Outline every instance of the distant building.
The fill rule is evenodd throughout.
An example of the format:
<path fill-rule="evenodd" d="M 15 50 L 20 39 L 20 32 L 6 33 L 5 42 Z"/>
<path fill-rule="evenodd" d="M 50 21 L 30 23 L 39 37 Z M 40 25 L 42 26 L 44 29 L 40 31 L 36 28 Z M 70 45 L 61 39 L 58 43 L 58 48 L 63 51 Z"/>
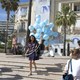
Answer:
<path fill-rule="evenodd" d="M 13 33 L 14 29 L 14 23 L 9 22 L 8 31 L 8 35 L 11 35 Z M 0 21 L 0 31 L 6 31 L 6 29 L 7 21 Z"/>

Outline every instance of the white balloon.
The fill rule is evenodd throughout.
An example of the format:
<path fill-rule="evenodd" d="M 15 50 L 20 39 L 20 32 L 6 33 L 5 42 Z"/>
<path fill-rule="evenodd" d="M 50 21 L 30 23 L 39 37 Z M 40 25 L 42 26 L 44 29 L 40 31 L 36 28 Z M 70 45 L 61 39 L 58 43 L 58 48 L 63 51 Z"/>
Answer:
<path fill-rule="evenodd" d="M 29 30 L 32 32 L 34 29 L 34 27 L 33 26 L 29 26 Z"/>

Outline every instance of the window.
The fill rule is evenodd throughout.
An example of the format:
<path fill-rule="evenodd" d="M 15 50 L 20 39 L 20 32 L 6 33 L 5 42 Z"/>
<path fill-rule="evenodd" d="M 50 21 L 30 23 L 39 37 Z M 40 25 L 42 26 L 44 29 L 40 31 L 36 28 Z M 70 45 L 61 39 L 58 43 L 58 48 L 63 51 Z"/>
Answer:
<path fill-rule="evenodd" d="M 57 48 L 55 48 L 55 53 L 57 53 Z"/>
<path fill-rule="evenodd" d="M 63 53 L 63 49 L 61 49 L 61 53 Z"/>
<path fill-rule="evenodd" d="M 21 11 L 21 16 L 24 17 L 25 17 L 26 14 L 27 16 L 27 7 L 23 7 L 19 10 Z"/>
<path fill-rule="evenodd" d="M 74 6 L 74 11 L 80 11 L 80 3 L 75 3 Z"/>
<path fill-rule="evenodd" d="M 19 30 L 19 32 L 25 32 L 26 31 L 25 28 L 25 22 L 23 22 L 22 21 L 21 26 Z"/>

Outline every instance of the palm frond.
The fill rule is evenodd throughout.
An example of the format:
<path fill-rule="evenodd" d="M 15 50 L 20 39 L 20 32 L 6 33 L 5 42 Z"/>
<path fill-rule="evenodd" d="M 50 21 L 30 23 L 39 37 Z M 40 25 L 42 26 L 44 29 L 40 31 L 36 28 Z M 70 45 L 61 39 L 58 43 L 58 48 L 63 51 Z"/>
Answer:
<path fill-rule="evenodd" d="M 76 21 L 77 15 L 74 11 L 70 11 L 70 10 L 69 6 L 66 6 L 66 5 L 62 7 L 62 12 L 58 11 L 57 15 L 56 16 L 56 21 L 55 22 L 57 26 L 66 25 L 68 26 L 75 25 Z"/>
<path fill-rule="evenodd" d="M 67 15 L 70 9 L 70 7 L 66 5 L 62 6 L 61 12 L 62 10 L 63 15 Z"/>

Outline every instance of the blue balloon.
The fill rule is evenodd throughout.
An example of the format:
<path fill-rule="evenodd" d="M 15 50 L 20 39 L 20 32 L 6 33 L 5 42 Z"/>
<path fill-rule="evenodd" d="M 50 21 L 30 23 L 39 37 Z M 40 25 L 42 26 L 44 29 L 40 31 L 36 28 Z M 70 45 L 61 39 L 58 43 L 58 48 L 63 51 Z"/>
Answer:
<path fill-rule="evenodd" d="M 49 45 L 49 42 L 48 41 L 44 41 L 44 45 L 47 46 Z"/>
<path fill-rule="evenodd" d="M 49 23 L 49 27 L 52 28 L 54 27 L 54 24 L 53 23 Z"/>
<path fill-rule="evenodd" d="M 39 24 L 36 23 L 32 26 L 36 29 L 40 28 Z"/>
<path fill-rule="evenodd" d="M 48 40 L 49 38 L 50 37 L 46 34 L 44 34 L 43 38 L 44 40 Z"/>
<path fill-rule="evenodd" d="M 43 21 L 45 24 L 46 26 L 48 23 L 48 19 L 47 19 Z"/>
<path fill-rule="evenodd" d="M 41 20 L 41 16 L 40 15 L 36 15 L 36 23 L 38 23 L 39 24 Z"/>
<path fill-rule="evenodd" d="M 48 30 L 47 34 L 50 36 L 54 35 L 53 34 L 53 31 L 49 30 Z"/>
<path fill-rule="evenodd" d="M 36 15 L 36 19 L 37 18 L 41 19 L 41 16 L 40 15 Z"/>
<path fill-rule="evenodd" d="M 34 28 L 33 26 L 29 26 L 30 33 L 31 32 L 35 29 Z"/>
<path fill-rule="evenodd" d="M 41 20 L 38 18 L 36 19 L 36 23 L 38 23 L 39 24 Z"/>
<path fill-rule="evenodd" d="M 43 29 L 39 28 L 37 29 L 37 33 L 40 33 L 41 35 L 42 30 Z"/>
<path fill-rule="evenodd" d="M 39 42 L 41 40 L 39 39 L 35 39 Z"/>
<path fill-rule="evenodd" d="M 46 27 L 46 26 L 42 28 L 42 32 L 44 32 L 44 34 L 50 34 L 51 31 L 50 31 L 49 27 Z"/>
<path fill-rule="evenodd" d="M 38 33 L 35 34 L 36 39 L 40 39 L 40 34 Z"/>
<path fill-rule="evenodd" d="M 43 22 L 42 22 L 39 24 L 41 28 L 45 27 L 47 25 Z"/>
<path fill-rule="evenodd" d="M 57 32 L 53 32 L 53 36 L 56 37 L 58 37 L 59 33 Z"/>

